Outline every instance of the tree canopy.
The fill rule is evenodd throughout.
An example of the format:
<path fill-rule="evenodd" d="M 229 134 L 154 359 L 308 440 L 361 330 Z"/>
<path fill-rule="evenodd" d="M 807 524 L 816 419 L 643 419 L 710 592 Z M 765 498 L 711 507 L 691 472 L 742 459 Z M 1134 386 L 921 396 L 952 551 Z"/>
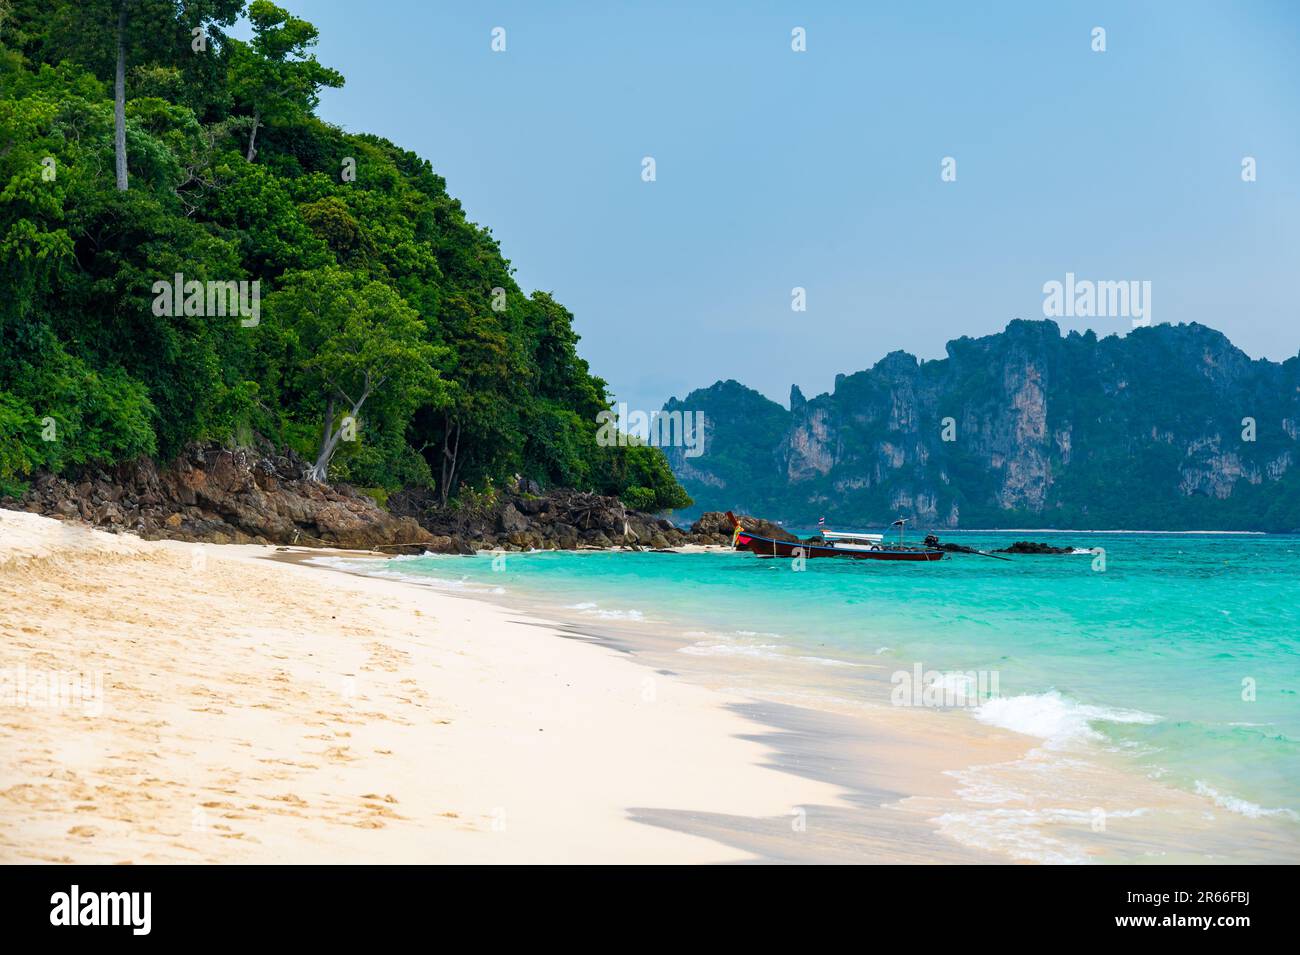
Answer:
<path fill-rule="evenodd" d="M 647 510 L 682 506 L 687 499 L 655 447 L 598 447 L 596 415 L 610 405 L 606 385 L 578 354 L 572 315 L 548 293 L 525 294 L 491 232 L 471 222 L 427 161 L 377 136 L 344 132 L 314 115 L 321 88 L 342 86 L 343 76 L 313 58 L 316 27 L 269 2 L 138 0 L 0 0 L 0 278 L 8 294 L 0 298 L 0 493 L 16 490 L 37 469 L 57 472 L 151 455 L 167 460 L 192 441 L 248 442 L 256 433 L 317 463 L 318 477 L 389 489 L 413 484 L 436 488 L 445 499 L 520 475 L 542 482 L 618 494 Z M 129 188 L 115 188 L 114 83 L 120 34 L 125 55 L 124 136 Z M 249 43 L 224 34 L 242 11 L 254 26 Z"/>

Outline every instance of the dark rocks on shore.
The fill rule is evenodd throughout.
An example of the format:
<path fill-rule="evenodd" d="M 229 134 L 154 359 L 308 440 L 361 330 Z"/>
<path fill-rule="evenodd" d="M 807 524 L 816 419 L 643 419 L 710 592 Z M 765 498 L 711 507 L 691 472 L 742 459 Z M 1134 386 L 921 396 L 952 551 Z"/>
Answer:
<path fill-rule="evenodd" d="M 734 529 L 724 512 L 706 512 L 692 526 L 691 533 L 706 535 L 712 539 L 708 542 L 730 544 Z M 798 542 L 799 538 L 779 525 L 765 520 L 745 515 L 739 515 L 738 519 L 744 529 L 756 535 L 784 541 Z"/>
<path fill-rule="evenodd" d="M 512 501 L 507 501 L 497 517 L 496 523 L 500 531 L 507 536 L 514 533 L 527 531 L 530 521 L 517 509 Z"/>
<path fill-rule="evenodd" d="M 467 549 L 539 550 L 544 549 L 582 550 L 621 547 L 637 550 L 667 551 L 686 544 L 730 544 L 732 530 L 723 513 L 706 514 L 686 531 L 667 519 L 627 508 L 618 498 L 568 489 L 539 490 L 534 483 L 521 481 L 514 487 L 497 492 L 492 499 L 471 504 L 440 505 L 436 494 L 428 489 L 410 488 L 389 496 L 388 505 L 393 514 L 411 518 L 433 535 L 463 542 Z M 747 518 L 753 525 L 771 525 Z"/>
<path fill-rule="evenodd" d="M 1020 554 L 1033 555 L 1048 555 L 1071 554 L 1075 552 L 1075 548 L 1069 546 L 1063 547 L 1057 547 L 1049 544 L 1025 541 L 1018 541 L 1007 547 L 993 552 L 996 553 Z"/>
<path fill-rule="evenodd" d="M 965 545 L 947 542 L 941 542 L 936 535 L 931 534 L 925 537 L 923 542 L 925 546 L 935 549 L 953 553 L 976 554 L 981 553 L 977 550 Z"/>
<path fill-rule="evenodd" d="M 383 548 L 385 552 L 456 551 L 455 541 L 440 539 L 411 520 L 387 513 L 375 501 L 346 485 L 327 485 L 305 480 L 306 465 L 295 455 L 243 448 L 191 445 L 170 465 L 160 468 L 147 457 L 106 469 L 89 467 L 74 476 L 36 475 L 23 497 L 0 500 L 1 506 L 67 519 L 78 519 L 106 530 L 134 532 L 145 539 L 320 546 L 353 549 Z"/>
<path fill-rule="evenodd" d="M 520 480 L 516 486 L 470 504 L 441 506 L 433 490 L 411 487 L 388 496 L 386 511 L 370 497 L 345 484 L 327 485 L 305 480 L 306 464 L 292 452 L 193 445 L 162 469 L 147 458 L 105 469 L 91 467 L 71 476 L 37 474 L 22 497 L 0 499 L 0 506 L 85 522 L 109 531 L 129 531 L 147 539 L 379 549 L 386 553 L 472 554 L 478 550 L 610 549 L 614 547 L 665 552 L 686 544 L 729 545 L 733 531 L 724 513 L 707 512 L 687 531 L 660 517 L 628 509 L 618 498 L 567 489 L 542 490 L 532 481 Z M 742 525 L 755 533 L 794 541 L 794 536 L 768 521 L 742 516 Z"/>

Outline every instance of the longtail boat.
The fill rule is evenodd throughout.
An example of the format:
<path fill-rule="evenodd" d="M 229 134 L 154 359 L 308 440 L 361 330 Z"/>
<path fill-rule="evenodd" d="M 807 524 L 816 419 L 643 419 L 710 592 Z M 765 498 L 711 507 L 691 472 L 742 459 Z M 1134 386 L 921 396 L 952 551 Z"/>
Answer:
<path fill-rule="evenodd" d="M 909 561 L 941 561 L 946 555 L 945 551 L 929 547 L 906 546 L 902 544 L 902 520 L 894 523 L 900 527 L 900 543 L 886 545 L 882 535 L 829 531 L 820 532 L 825 543 L 780 540 L 755 534 L 744 528 L 732 512 L 728 511 L 727 516 L 733 527 L 733 546 L 736 550 L 747 551 L 764 558 L 806 558 L 835 557 L 864 560 Z"/>

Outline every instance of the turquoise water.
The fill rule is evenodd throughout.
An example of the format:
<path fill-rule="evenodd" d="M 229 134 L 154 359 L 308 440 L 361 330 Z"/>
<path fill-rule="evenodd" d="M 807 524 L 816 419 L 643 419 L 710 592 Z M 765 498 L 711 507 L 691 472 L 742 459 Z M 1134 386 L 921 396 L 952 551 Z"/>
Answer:
<path fill-rule="evenodd" d="M 959 555 L 933 565 L 812 559 L 797 573 L 790 564 L 732 552 L 689 554 L 554 552 L 468 557 L 420 557 L 387 564 L 387 570 L 448 585 L 505 589 L 598 620 L 644 619 L 691 634 L 701 646 L 762 653 L 766 648 L 909 671 L 918 661 L 927 670 L 996 671 L 1000 698 L 975 710 L 980 719 L 1054 743 L 1080 739 L 1117 750 L 1136 767 L 1175 785 L 1207 795 L 1225 809 L 1289 819 L 1300 813 L 1300 537 L 1275 536 L 969 532 L 947 538 L 988 550 L 1025 537 L 1106 550 L 1104 571 L 1091 554 L 1013 558 L 1013 563 Z"/>

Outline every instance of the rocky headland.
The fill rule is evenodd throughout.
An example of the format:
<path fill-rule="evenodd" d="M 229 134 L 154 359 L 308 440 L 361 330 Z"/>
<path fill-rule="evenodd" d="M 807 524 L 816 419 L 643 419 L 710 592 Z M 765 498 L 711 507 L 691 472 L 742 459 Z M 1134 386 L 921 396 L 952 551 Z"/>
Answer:
<path fill-rule="evenodd" d="M 160 466 L 148 458 L 110 467 L 88 467 L 72 475 L 37 474 L 20 497 L 1 498 L 0 506 L 83 523 L 108 531 L 134 533 L 142 538 L 217 543 L 290 545 L 379 550 L 388 553 L 473 553 L 478 550 L 599 549 L 667 550 L 685 545 L 727 545 L 733 532 L 724 513 L 708 512 L 687 529 L 665 518 L 627 508 L 618 498 L 566 489 L 543 489 L 524 479 L 512 487 L 443 507 L 430 489 L 409 488 L 390 495 L 383 507 L 369 494 L 345 484 L 325 484 L 307 479 L 308 464 L 295 454 L 266 447 L 244 448 L 192 445 L 168 465 Z M 781 527 L 753 517 L 741 517 L 743 525 L 756 533 L 793 540 Z"/>

